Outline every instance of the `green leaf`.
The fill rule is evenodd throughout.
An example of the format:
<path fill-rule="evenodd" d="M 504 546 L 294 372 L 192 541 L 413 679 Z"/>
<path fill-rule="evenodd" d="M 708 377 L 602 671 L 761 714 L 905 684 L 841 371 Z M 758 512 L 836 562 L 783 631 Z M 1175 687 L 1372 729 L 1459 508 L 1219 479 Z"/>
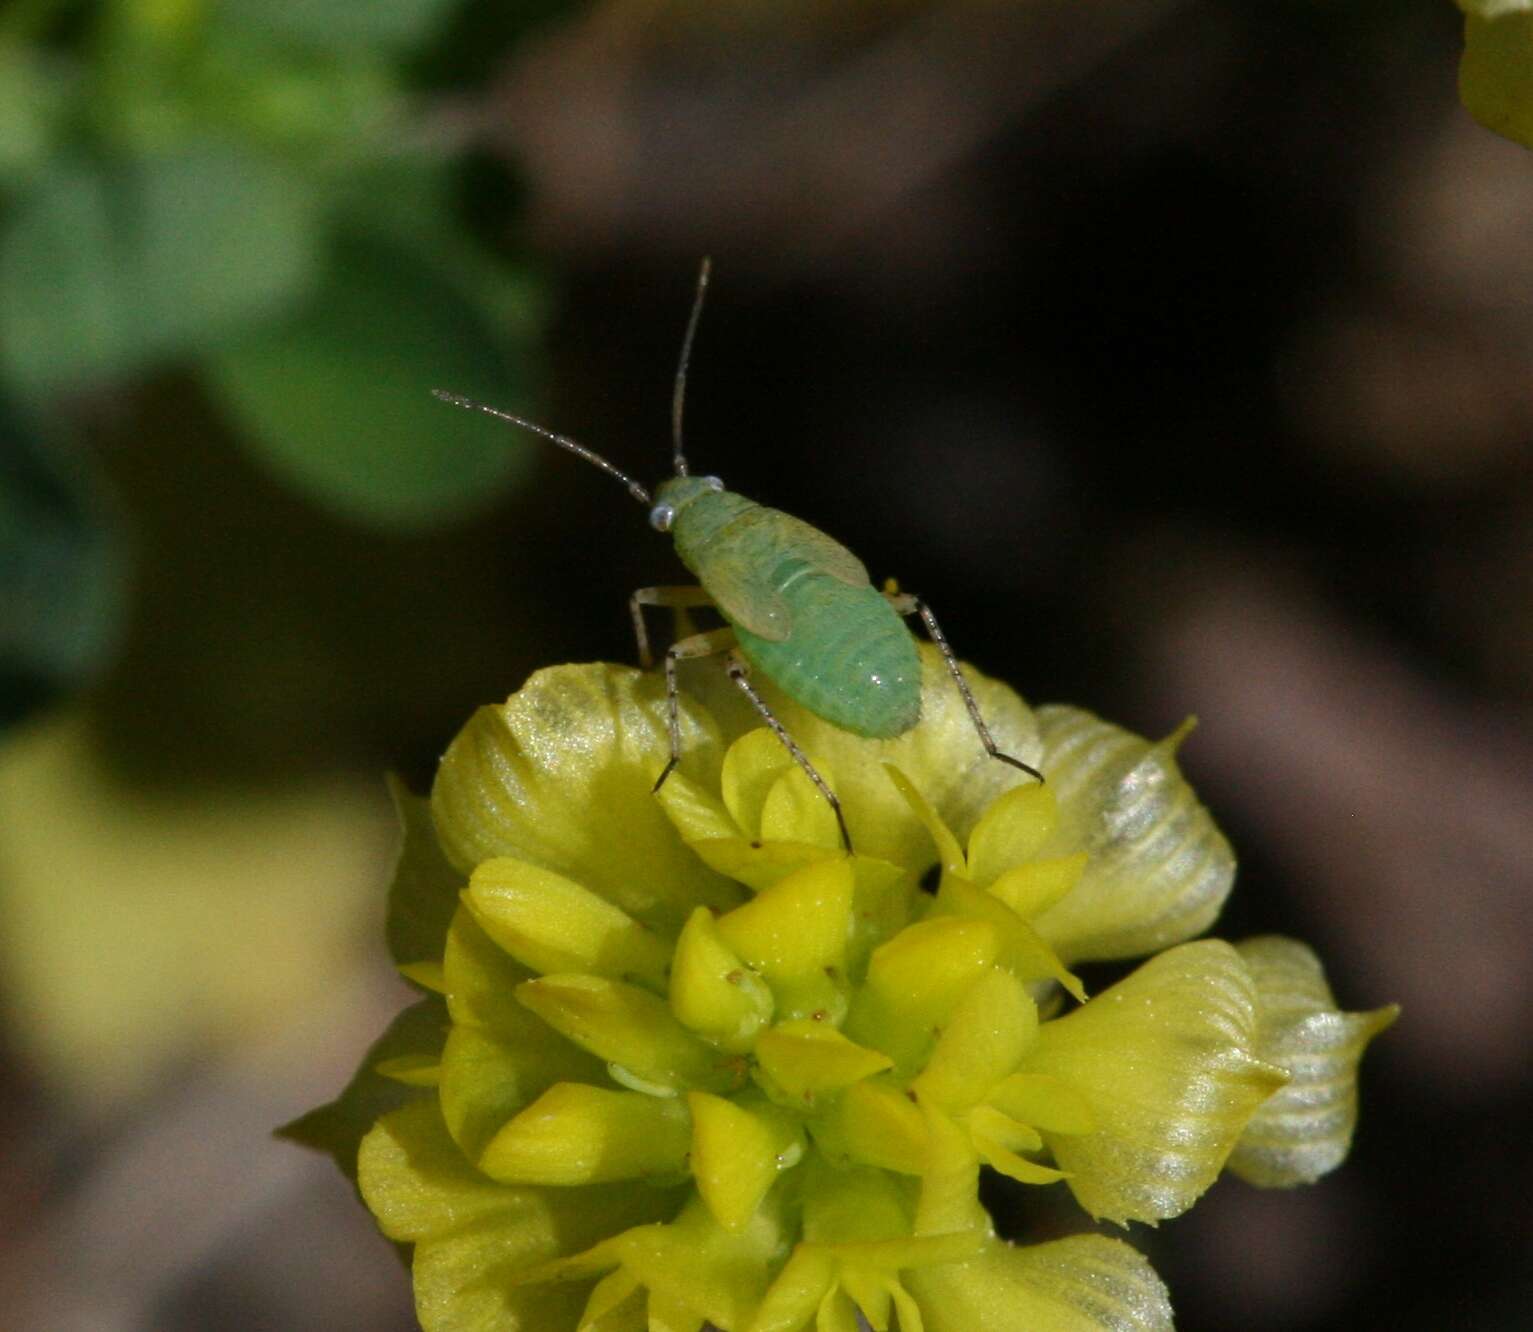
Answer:
<path fill-rule="evenodd" d="M 102 496 L 89 484 L 79 460 L 25 427 L 0 404 L 0 725 L 14 721 L 58 692 L 80 687 L 99 669 L 118 639 L 123 620 L 125 581 L 119 544 L 103 510 Z"/>
<path fill-rule="evenodd" d="M 34 49 L 15 42 L 0 42 L 0 180 L 8 186 L 22 175 L 44 165 L 66 104 L 66 87 L 58 71 Z"/>
<path fill-rule="evenodd" d="M 353 1079 L 335 1100 L 276 1130 L 276 1135 L 331 1155 L 342 1172 L 355 1184 L 357 1179 L 357 1154 L 362 1140 L 380 1118 L 427 1093 L 384 1076 L 375 1070 L 384 1060 L 440 1056 L 449 1022 L 444 1001 L 432 995 L 401 1012 L 365 1056 Z"/>
<path fill-rule="evenodd" d="M 0 233 L 0 368 L 20 390 L 35 393 L 90 379 L 127 374 L 279 312 L 310 284 L 316 243 L 314 208 L 302 182 L 275 164 L 232 145 L 206 144 L 163 156 L 101 166 L 83 161 L 60 161 L 35 177 Z"/>
<path fill-rule="evenodd" d="M 438 402 L 429 391 L 442 386 L 515 409 L 526 394 L 527 358 L 510 359 L 477 307 L 428 265 L 391 247 L 354 243 L 340 252 L 327 282 L 295 319 L 215 352 L 206 363 L 210 386 L 244 427 L 245 442 L 267 466 L 343 516 L 383 527 L 417 530 L 483 508 L 526 471 L 533 449 L 518 431 Z"/>
<path fill-rule="evenodd" d="M 395 47 L 416 43 L 431 33 L 460 0 L 367 0 L 366 4 L 350 0 L 244 0 L 227 0 L 219 7 L 221 20 L 265 32 L 284 41 L 350 54 L 362 47 Z"/>
<path fill-rule="evenodd" d="M 1468 6 L 1487 17 L 1471 13 L 1465 24 L 1465 48 L 1459 71 L 1459 92 L 1465 108 L 1485 127 L 1525 146 L 1533 147 L 1533 13 L 1526 4 L 1492 2 Z"/>
<path fill-rule="evenodd" d="M 388 900 L 386 934 L 390 955 L 398 965 L 441 960 L 445 950 L 447 933 L 459 903 L 459 894 L 464 885 L 464 877 L 448 863 L 439 848 L 428 798 L 413 795 L 399 778 L 391 776 L 387 782 L 401 827 L 400 849 Z"/>
<path fill-rule="evenodd" d="M 429 257 L 434 268 L 468 298 L 491 324 L 521 342 L 532 344 L 542 337 L 549 318 L 552 295 L 545 267 L 529 256 L 508 257 L 483 246 L 464 225 L 462 217 L 463 172 L 454 159 L 401 154 L 370 161 L 350 173 L 333 200 L 341 231 L 389 248 Z M 518 207 L 515 198 L 500 201 L 504 210 Z M 378 208 L 378 199 L 387 198 L 388 208 Z"/>

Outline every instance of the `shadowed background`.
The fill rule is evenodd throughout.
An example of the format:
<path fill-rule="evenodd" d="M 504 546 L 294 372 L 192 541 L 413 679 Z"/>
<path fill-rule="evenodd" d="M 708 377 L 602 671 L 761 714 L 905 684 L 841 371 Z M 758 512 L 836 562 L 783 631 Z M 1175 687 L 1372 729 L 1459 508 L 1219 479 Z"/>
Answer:
<path fill-rule="evenodd" d="M 1223 1181 L 1185 1218 L 1131 1234 L 1169 1283 L 1182 1329 L 1524 1328 L 1533 1309 L 1527 1049 L 1533 1033 L 1533 465 L 1533 157 L 1470 123 L 1453 93 L 1459 18 L 1447 4 L 1203 2 L 449 4 L 26 3 L 0 18 L 0 889 L 1 1292 L 25 1329 L 410 1328 L 406 1276 L 331 1166 L 266 1134 L 333 1091 L 400 1001 L 379 934 L 392 831 L 380 773 L 393 767 L 421 790 L 455 727 L 545 663 L 634 657 L 624 598 L 681 571 L 624 490 L 568 456 L 430 400 L 439 383 L 536 416 L 650 483 L 667 471 L 670 383 L 699 256 L 716 263 L 691 375 L 687 439 L 694 468 L 823 528 L 931 602 L 959 653 L 1036 701 L 1069 700 L 1150 735 L 1200 717 L 1182 761 L 1243 863 L 1220 934 L 1297 933 L 1319 949 L 1344 1007 L 1402 1003 L 1405 1016 L 1364 1061 L 1362 1127 L 1349 1164 L 1315 1188 L 1274 1195 Z M 1019 1237 L 1069 1216 L 1039 1191 L 996 1206 Z"/>

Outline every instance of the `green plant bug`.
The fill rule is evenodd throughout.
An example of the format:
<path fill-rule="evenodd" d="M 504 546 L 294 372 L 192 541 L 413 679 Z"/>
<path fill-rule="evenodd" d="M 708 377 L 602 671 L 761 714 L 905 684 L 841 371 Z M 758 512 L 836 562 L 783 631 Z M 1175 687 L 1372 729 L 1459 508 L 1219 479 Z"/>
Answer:
<path fill-rule="evenodd" d="M 653 786 L 657 792 L 681 759 L 676 665 L 682 660 L 727 653 L 727 673 L 832 807 L 846 851 L 853 848 L 838 798 L 751 682 L 753 667 L 815 716 L 858 736 L 888 740 L 911 730 L 921 717 L 921 666 L 916 644 L 903 619 L 917 614 L 940 651 L 987 754 L 1042 781 L 1042 772 L 997 748 L 954 653 L 927 604 L 913 595 L 875 589 L 862 562 L 849 550 L 804 521 L 726 490 L 719 477 L 691 475 L 682 447 L 683 404 L 691 351 L 710 276 L 710 260 L 703 261 L 684 338 L 672 398 L 673 475 L 651 492 L 588 447 L 524 418 L 441 389 L 433 392 L 443 401 L 509 422 L 573 452 L 623 483 L 634 498 L 649 508 L 650 526 L 672 535 L 678 556 L 700 585 L 642 587 L 631 595 L 630 606 L 642 667 L 654 665 L 642 608 L 712 606 L 726 622 L 725 627 L 691 635 L 672 644 L 665 653 L 670 758 Z"/>

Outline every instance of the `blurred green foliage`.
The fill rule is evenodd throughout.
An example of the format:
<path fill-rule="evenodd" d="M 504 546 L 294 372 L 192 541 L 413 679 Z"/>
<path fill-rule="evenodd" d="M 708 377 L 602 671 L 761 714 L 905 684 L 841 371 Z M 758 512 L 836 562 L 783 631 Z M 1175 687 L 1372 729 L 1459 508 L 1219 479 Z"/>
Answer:
<path fill-rule="evenodd" d="M 0 427 L 7 458 L 0 470 L 0 716 L 9 719 L 92 678 L 112 651 L 126 579 L 92 477 L 61 472 L 62 449 L 81 406 L 173 368 L 199 377 L 234 437 L 280 480 L 341 517 L 385 531 L 419 531 L 485 507 L 522 474 L 527 445 L 430 400 L 427 389 L 443 385 L 517 407 L 535 388 L 544 283 L 511 242 L 488 247 L 473 235 L 454 191 L 471 129 L 435 111 L 426 71 L 460 16 L 461 0 L 150 0 L 16 0 L 0 11 Z M 557 6 L 537 5 L 515 22 L 532 23 Z"/>
<path fill-rule="evenodd" d="M 0 607 L 0 725 L 17 719 L 49 696 L 57 682 L 75 680 L 86 674 L 117 636 L 122 604 L 120 544 L 101 491 L 89 483 L 80 461 L 56 441 L 50 441 L 0 404 Z"/>

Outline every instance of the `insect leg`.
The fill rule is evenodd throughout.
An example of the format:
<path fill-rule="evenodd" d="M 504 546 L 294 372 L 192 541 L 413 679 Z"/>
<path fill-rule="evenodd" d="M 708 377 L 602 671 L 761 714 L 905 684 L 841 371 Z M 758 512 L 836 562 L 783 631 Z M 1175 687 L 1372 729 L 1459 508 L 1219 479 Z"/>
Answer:
<path fill-rule="evenodd" d="M 955 655 L 942 632 L 934 615 L 926 603 L 914 595 L 885 592 L 897 613 L 904 616 L 919 615 L 940 652 L 958 689 L 987 754 L 1036 778 L 1041 782 L 1045 780 L 1042 773 L 1030 765 L 1000 750 L 992 738 Z"/>
<path fill-rule="evenodd" d="M 727 627 L 689 636 L 671 645 L 666 654 L 665 669 L 667 692 L 667 717 L 670 747 L 670 758 L 651 790 L 658 791 L 679 763 L 681 755 L 677 672 L 676 665 L 679 660 L 712 655 L 732 649 L 735 641 L 733 629 Z"/>
<path fill-rule="evenodd" d="M 647 671 L 655 664 L 642 611 L 644 605 L 680 608 L 712 605 L 713 601 L 700 586 L 653 586 L 634 590 L 629 600 L 641 667 Z"/>
<path fill-rule="evenodd" d="M 853 854 L 853 847 L 838 798 L 750 682 L 748 666 L 737 652 L 731 651 L 727 666 L 729 677 L 744 693 L 793 759 L 810 779 L 829 803 L 835 816 L 844 847 L 848 854 Z"/>

